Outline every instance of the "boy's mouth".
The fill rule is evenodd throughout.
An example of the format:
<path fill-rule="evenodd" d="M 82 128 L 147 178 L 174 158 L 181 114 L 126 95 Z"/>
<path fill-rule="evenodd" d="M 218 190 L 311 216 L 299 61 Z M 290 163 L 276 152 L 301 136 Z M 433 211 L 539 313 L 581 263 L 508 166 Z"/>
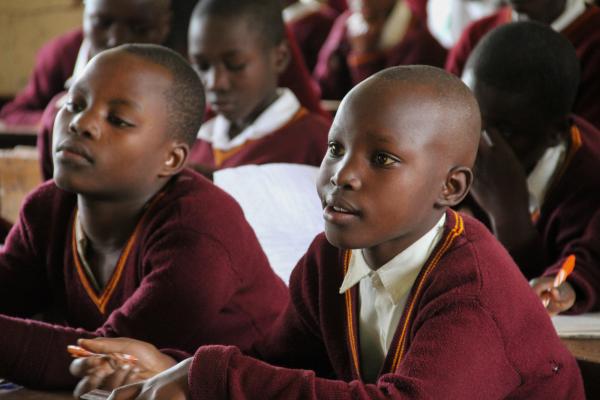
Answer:
<path fill-rule="evenodd" d="M 89 151 L 84 147 L 75 143 L 64 142 L 57 146 L 56 151 L 56 155 L 60 158 L 72 161 L 81 161 L 91 163 L 93 163 L 93 159 Z"/>
<path fill-rule="evenodd" d="M 324 202 L 323 216 L 326 221 L 335 224 L 344 224 L 350 222 L 361 216 L 359 210 L 348 202 L 342 199 L 329 197 Z"/>

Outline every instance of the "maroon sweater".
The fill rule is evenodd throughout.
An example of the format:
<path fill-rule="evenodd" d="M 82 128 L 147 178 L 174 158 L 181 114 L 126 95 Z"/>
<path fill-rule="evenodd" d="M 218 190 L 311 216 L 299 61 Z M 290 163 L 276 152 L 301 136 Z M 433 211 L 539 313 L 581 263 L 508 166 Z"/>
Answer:
<path fill-rule="evenodd" d="M 561 32 L 573 45 L 580 61 L 581 69 L 581 80 L 573 111 L 600 128 L 600 50 L 600 7 L 588 5 L 587 10 Z M 511 21 L 511 7 L 504 7 L 493 14 L 474 22 L 467 27 L 454 47 L 450 52 L 446 64 L 446 69 L 460 77 L 465 65 L 470 54 L 481 38 L 495 27 L 502 25 Z"/>
<path fill-rule="evenodd" d="M 58 189 L 52 181 L 45 183 L 28 197 L 22 209 L 19 220 L 10 233 L 0 257 L 0 376 L 33 387 L 68 387 L 77 381 L 68 372 L 70 360 L 65 348 L 81 337 L 131 337 L 150 342 L 158 347 L 193 352 L 200 345 L 210 343 L 234 344 L 249 351 L 254 342 L 263 337 L 287 301 L 288 293 L 284 283 L 272 271 L 253 231 L 244 219 L 241 209 L 232 198 L 196 173 L 184 171 L 170 182 L 151 204 L 138 224 L 129 251 L 124 250 L 113 277 L 102 294 L 96 294 L 83 274 L 73 242 L 75 195 Z M 53 324 L 26 319 L 40 313 L 52 317 Z"/>
<path fill-rule="evenodd" d="M 198 139 L 191 152 L 189 162 L 193 164 L 199 164 L 211 167 L 224 168 L 250 164 L 283 163 L 293 163 L 319 166 L 325 154 L 327 146 L 327 137 L 330 125 L 329 121 L 319 115 L 305 111 L 302 107 L 289 123 L 274 132 L 254 141 L 249 141 L 238 147 L 227 152 L 223 152 L 213 149 L 211 143 Z"/>
<path fill-rule="evenodd" d="M 301 51 L 308 70 L 312 71 L 316 64 L 318 54 L 325 41 L 338 14 L 336 11 L 325 4 L 322 4 L 319 10 L 287 23 L 288 28 L 292 32 Z"/>
<path fill-rule="evenodd" d="M 37 56 L 34 70 L 26 87 L 16 96 L 14 100 L 6 104 L 0 111 L 0 119 L 9 124 L 34 125 L 38 123 L 47 104 L 56 94 L 64 90 L 65 81 L 72 75 L 83 36 L 80 28 L 52 40 L 43 46 Z"/>
<path fill-rule="evenodd" d="M 444 65 L 446 51 L 433 37 L 428 30 L 425 22 L 416 15 L 414 11 L 411 22 L 403 39 L 395 46 L 385 51 L 360 55 L 353 54 L 347 35 L 346 22 L 351 15 L 351 11 L 347 11 L 336 19 L 329 35 L 320 52 L 314 74 L 321 88 L 322 97 L 326 99 L 340 99 L 355 85 L 375 73 L 385 68 L 398 65 L 419 64 L 426 64 L 440 67 Z"/>
<path fill-rule="evenodd" d="M 542 237 L 544 255 L 549 267 L 544 274 L 556 274 L 565 258 L 570 254 L 576 254 L 576 267 L 568 279 L 577 291 L 577 301 L 569 313 L 580 313 L 600 310 L 600 173 L 600 131 L 583 119 L 575 117 L 575 125 L 578 129 L 572 129 L 567 157 L 549 190 L 540 212 L 540 216 L 536 226 Z M 540 275 L 542 271 L 535 271 L 534 275 Z"/>
<path fill-rule="evenodd" d="M 203 346 L 196 353 L 189 374 L 192 399 L 300 398 L 305 399 L 425 399 L 584 399 L 581 377 L 575 359 L 561 343 L 544 308 L 506 251 L 482 224 L 471 218 L 448 211 L 443 237 L 420 273 L 412 289 L 389 352 L 376 383 L 367 383 L 360 379 L 358 284 L 344 295 L 338 294 L 348 262 L 347 253 L 328 244 L 323 234 L 317 237 L 292 274 L 290 283 L 291 301 L 274 326 L 272 335 L 262 348 L 264 357 L 278 364 L 304 370 L 275 367 L 243 355 L 235 347 Z"/>

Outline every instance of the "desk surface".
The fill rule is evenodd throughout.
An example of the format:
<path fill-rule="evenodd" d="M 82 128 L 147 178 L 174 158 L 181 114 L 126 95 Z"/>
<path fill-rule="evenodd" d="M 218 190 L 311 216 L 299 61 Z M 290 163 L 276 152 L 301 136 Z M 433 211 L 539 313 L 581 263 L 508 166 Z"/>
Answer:
<path fill-rule="evenodd" d="M 600 339 L 560 339 L 577 359 L 590 362 L 596 363 L 600 363 Z"/>
<path fill-rule="evenodd" d="M 47 392 L 37 391 L 26 389 L 21 389 L 16 391 L 8 393 L 0 394 L 0 400 L 73 400 L 74 398 L 71 393 L 67 392 Z"/>

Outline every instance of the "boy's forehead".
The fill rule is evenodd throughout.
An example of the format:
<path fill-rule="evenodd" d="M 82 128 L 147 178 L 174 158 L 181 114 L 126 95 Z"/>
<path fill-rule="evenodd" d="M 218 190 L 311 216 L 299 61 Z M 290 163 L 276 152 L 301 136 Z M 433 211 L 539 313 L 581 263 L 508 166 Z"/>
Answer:
<path fill-rule="evenodd" d="M 147 19 L 151 17 L 158 20 L 160 15 L 157 15 L 157 12 L 163 13 L 170 10 L 170 0 L 85 0 L 85 6 L 86 14 L 97 14 L 97 13 L 114 15 L 116 17 Z"/>

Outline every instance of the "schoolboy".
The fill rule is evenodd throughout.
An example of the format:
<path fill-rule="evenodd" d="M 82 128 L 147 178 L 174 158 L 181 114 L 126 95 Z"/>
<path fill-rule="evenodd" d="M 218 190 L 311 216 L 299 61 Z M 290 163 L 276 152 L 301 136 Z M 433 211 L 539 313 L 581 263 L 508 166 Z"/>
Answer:
<path fill-rule="evenodd" d="M 198 134 L 198 140 L 191 153 L 190 162 L 206 170 L 250 164 L 281 162 L 319 165 L 326 148 L 326 137 L 329 123 L 326 119 L 303 108 L 291 90 L 277 87 L 278 77 L 287 67 L 289 55 L 280 5 L 277 0 L 201 0 L 195 8 L 190 25 L 189 56 L 192 65 L 199 74 L 205 86 L 209 105 L 217 115 L 202 126 Z"/>
<path fill-rule="evenodd" d="M 464 77 L 473 89 L 482 110 L 483 125 L 489 140 L 482 141 L 475 183 L 472 194 L 499 240 L 505 245 L 527 278 L 546 276 L 535 283 L 534 288 L 543 297 L 552 286 L 553 277 L 570 254 L 577 256 L 575 270 L 557 290 L 553 290 L 549 311 L 553 313 L 570 309 L 574 314 L 600 309 L 600 256 L 597 251 L 600 247 L 600 177 L 597 172 L 600 167 L 600 132 L 585 120 L 571 114 L 579 80 L 579 65 L 574 48 L 567 39 L 547 26 L 530 22 L 508 24 L 494 30 L 478 44 L 468 61 Z"/>
<path fill-rule="evenodd" d="M 351 0 L 349 4 L 349 9 L 337 18 L 327 40 L 320 51 L 314 74 L 321 88 L 322 97 L 326 99 L 340 99 L 356 84 L 381 69 L 395 65 L 424 64 L 443 66 L 446 56 L 446 51 L 433 37 L 428 30 L 425 19 L 419 16 L 417 3 L 406 0 Z"/>
<path fill-rule="evenodd" d="M 146 382 L 119 389 L 110 399 L 130 398 L 143 391 L 141 398 L 170 398 L 187 393 L 192 399 L 254 398 L 353 399 L 395 398 L 429 398 L 476 399 L 480 398 L 581 399 L 585 396 L 576 361 L 560 342 L 545 311 L 507 252 L 480 222 L 447 209 L 461 201 L 469 190 L 480 133 L 480 117 L 476 101 L 466 86 L 453 76 L 434 67 L 412 66 L 386 69 L 355 87 L 343 101 L 329 135 L 329 151 L 322 163 L 317 185 L 324 206 L 325 234 L 318 235 L 292 274 L 290 285 L 291 301 L 274 326 L 272 334 L 259 348 L 261 356 L 277 365 L 306 370 L 278 368 L 243 355 L 232 346 L 202 346 L 192 358 Z"/>
<path fill-rule="evenodd" d="M 600 54 L 597 50 L 600 45 L 600 7 L 591 4 L 585 0 L 556 0 L 516 1 L 508 0 L 509 5 L 499 9 L 496 13 L 474 22 L 466 28 L 458 42 L 450 52 L 446 64 L 446 69 L 460 77 L 462 73 L 466 62 L 471 52 L 484 35 L 496 27 L 512 22 L 532 20 L 548 25 L 565 36 L 575 48 L 581 65 L 581 77 L 578 92 L 573 109 L 574 113 L 586 119 L 600 129 L 600 77 L 598 70 L 600 63 Z"/>
<path fill-rule="evenodd" d="M 318 54 L 326 39 L 336 18 L 340 14 L 332 8 L 326 4 L 316 0 L 282 0 L 283 7 L 283 18 L 288 28 L 292 31 L 300 49 L 307 67 L 311 72 L 316 64 Z"/>
<path fill-rule="evenodd" d="M 34 387 L 69 387 L 76 382 L 68 373 L 69 357 L 64 349 L 81 336 L 133 336 L 170 350 L 172 356 L 195 350 L 201 343 L 235 343 L 247 350 L 266 332 L 287 299 L 287 288 L 272 272 L 256 238 L 235 201 L 196 173 L 182 168 L 201 122 L 204 103 L 203 87 L 196 73 L 182 57 L 169 49 L 152 45 L 127 45 L 101 53 L 91 61 L 69 91 L 67 102 L 58 114 L 54 138 L 55 180 L 45 183 L 28 197 L 0 255 L 0 376 Z M 45 323 L 28 319 L 35 314 L 43 314 Z"/>
<path fill-rule="evenodd" d="M 170 28 L 170 0 L 86 0 L 84 4 L 83 29 L 79 28 L 50 41 L 39 52 L 33 72 L 27 86 L 18 94 L 14 100 L 6 104 L 0 111 L 0 119 L 9 124 L 35 125 L 39 123 L 44 110 L 53 97 L 64 90 L 69 81 L 82 71 L 88 60 L 103 50 L 127 43 L 148 43 L 163 44 L 167 38 Z"/>

